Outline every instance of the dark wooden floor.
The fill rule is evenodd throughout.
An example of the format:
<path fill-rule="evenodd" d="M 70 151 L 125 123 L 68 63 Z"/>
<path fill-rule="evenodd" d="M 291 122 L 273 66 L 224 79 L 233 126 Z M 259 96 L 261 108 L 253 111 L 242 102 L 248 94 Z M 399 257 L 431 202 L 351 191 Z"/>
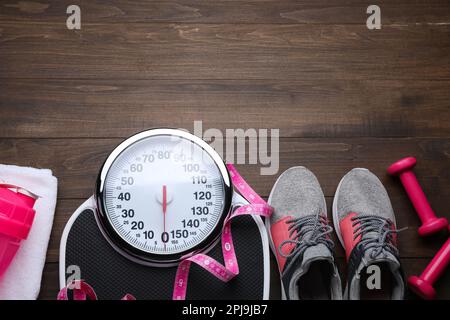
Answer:
<path fill-rule="evenodd" d="M 380 0 L 383 29 L 370 31 L 365 27 L 366 9 L 371 2 L 363 0 L 243 0 L 111 1 L 43 0 L 34 1 L 2 0 L 0 5 L 0 163 L 51 168 L 59 179 L 59 200 L 44 273 L 41 298 L 53 299 L 58 289 L 57 270 L 59 240 L 65 222 L 82 201 L 91 195 L 97 171 L 106 156 L 119 141 L 135 132 L 152 127 L 166 126 L 192 129 L 194 120 L 203 120 L 203 128 L 280 128 L 280 171 L 294 165 L 305 165 L 316 173 L 330 203 L 339 179 L 352 167 L 367 167 L 380 177 L 389 191 L 400 227 L 410 227 L 399 236 L 401 257 L 407 275 L 419 273 L 448 236 L 444 235 L 422 240 L 417 234 L 418 219 L 400 184 L 386 175 L 385 170 L 390 163 L 408 154 L 418 157 L 417 174 L 437 213 L 450 219 L 450 2 L 446 0 Z M 277 176 L 259 176 L 259 165 L 237 167 L 259 193 L 267 196 Z M 82 12 L 82 30 L 70 31 L 65 27 L 66 7 L 70 4 L 80 4 Z M 450 271 L 437 284 L 439 298 L 450 298 Z M 337 248 L 341 272 L 346 274 L 342 248 Z"/>

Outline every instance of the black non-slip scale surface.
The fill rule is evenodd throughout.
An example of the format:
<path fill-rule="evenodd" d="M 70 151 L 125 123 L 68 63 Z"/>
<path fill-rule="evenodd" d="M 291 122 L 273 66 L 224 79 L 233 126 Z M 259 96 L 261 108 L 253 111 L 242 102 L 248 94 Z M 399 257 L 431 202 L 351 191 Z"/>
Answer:
<path fill-rule="evenodd" d="M 105 239 L 98 228 L 93 211 L 89 209 L 81 212 L 70 227 L 65 243 L 61 244 L 65 254 L 65 261 L 61 261 L 63 271 L 72 265 L 79 266 L 81 273 L 81 278 L 92 286 L 100 299 L 119 299 L 127 293 L 134 295 L 138 299 L 171 299 L 176 271 L 176 267 L 164 268 L 149 267 L 138 264 L 127 259 L 115 251 Z M 241 216 L 235 218 L 232 223 L 232 233 L 240 270 L 240 274 L 229 282 L 225 283 L 219 280 L 199 266 L 192 264 L 188 283 L 187 299 L 263 299 L 264 287 L 264 275 L 265 263 L 270 263 L 264 253 L 264 247 L 260 229 L 254 218 L 250 216 Z M 221 247 L 219 243 L 207 254 L 223 263 Z M 67 277 L 72 275 L 62 272 L 59 277 Z"/>

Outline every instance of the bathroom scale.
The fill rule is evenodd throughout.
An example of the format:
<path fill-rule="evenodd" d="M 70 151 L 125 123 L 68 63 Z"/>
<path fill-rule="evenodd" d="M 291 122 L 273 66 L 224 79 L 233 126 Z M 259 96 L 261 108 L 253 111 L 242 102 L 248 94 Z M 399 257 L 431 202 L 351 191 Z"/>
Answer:
<path fill-rule="evenodd" d="M 137 299 L 172 299 L 178 264 L 188 258 L 204 254 L 224 265 L 224 253 L 221 238 L 225 223 L 230 223 L 229 218 L 236 210 L 249 204 L 235 189 L 229 170 L 215 150 L 200 138 L 181 130 L 173 129 L 151 129 L 132 136 L 116 147 L 107 158 L 99 172 L 94 195 L 84 202 L 73 214 L 66 225 L 61 239 L 60 250 L 59 277 L 61 290 L 74 280 L 83 280 L 95 289 L 98 299 L 119 299 L 126 294 L 131 294 Z M 232 242 L 239 267 L 239 274 L 227 282 L 223 282 L 194 262 L 190 268 L 185 298 L 190 300 L 233 299 L 257 300 L 269 298 L 270 270 L 268 235 L 261 217 L 256 215 L 237 215 L 232 220 Z"/>

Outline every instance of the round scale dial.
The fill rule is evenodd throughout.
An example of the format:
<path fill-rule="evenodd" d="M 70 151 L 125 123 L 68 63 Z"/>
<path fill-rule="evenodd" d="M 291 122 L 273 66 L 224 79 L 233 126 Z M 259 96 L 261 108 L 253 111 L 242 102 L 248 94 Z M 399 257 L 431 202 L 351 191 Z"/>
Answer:
<path fill-rule="evenodd" d="M 106 162 L 100 178 L 97 202 L 100 202 L 100 222 L 108 238 L 114 242 L 116 248 L 132 254 L 134 259 L 167 260 L 178 260 L 182 255 L 206 246 L 216 239 L 230 207 L 229 190 L 230 186 L 228 174 L 222 161 L 210 146 L 194 136 L 178 130 L 166 129 L 155 129 L 139 134 L 144 137 L 139 140 L 139 135 L 119 146 Z"/>

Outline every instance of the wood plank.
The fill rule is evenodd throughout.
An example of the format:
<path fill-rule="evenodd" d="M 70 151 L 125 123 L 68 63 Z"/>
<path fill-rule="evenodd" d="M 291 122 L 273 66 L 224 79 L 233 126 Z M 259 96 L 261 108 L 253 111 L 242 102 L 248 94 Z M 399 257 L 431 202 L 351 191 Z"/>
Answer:
<path fill-rule="evenodd" d="M 450 115 L 448 103 L 450 96 L 450 81 L 396 80 L 298 80 L 292 81 L 278 80 L 161 80 L 157 81 L 109 80 L 52 80 L 0 79 L 0 117 L 3 121 L 0 130 L 0 137 L 30 138 L 49 137 L 57 138 L 70 137 L 125 137 L 150 127 L 182 127 L 192 131 L 195 120 L 202 120 L 204 129 L 215 128 L 222 130 L 237 128 L 280 128 L 281 137 L 403 137 L 407 136 L 450 137 Z"/>
<path fill-rule="evenodd" d="M 397 196 L 404 193 L 398 181 L 386 175 L 386 168 L 393 162 L 407 155 L 414 155 L 418 158 L 417 174 L 425 192 L 436 197 L 448 197 L 450 180 L 450 143 L 449 139 L 427 138 L 415 139 L 411 138 L 397 139 L 384 138 L 338 139 L 316 139 L 282 138 L 279 144 L 279 152 L 274 152 L 273 160 L 279 155 L 279 173 L 292 166 L 304 165 L 316 173 L 327 196 L 333 196 L 337 183 L 344 174 L 354 167 L 366 167 L 378 175 L 392 193 Z M 0 163 L 37 167 L 50 168 L 59 179 L 59 198 L 70 198 L 83 199 L 91 195 L 99 168 L 107 156 L 122 139 L 0 139 Z M 260 171 L 262 166 L 258 164 L 252 165 L 237 165 L 241 173 L 259 194 L 268 195 L 277 175 L 263 176 Z M 441 211 L 447 211 L 444 206 Z"/>
<path fill-rule="evenodd" d="M 338 1 L 314 0 L 301 1 L 287 0 L 267 0 L 263 1 L 253 0 L 233 1 L 221 0 L 212 2 L 203 0 L 131 1 L 119 0 L 102 1 L 96 0 L 87 1 L 61 0 L 47 0 L 31 1 L 3 0 L 0 6 L 0 21 L 19 21 L 23 22 L 38 21 L 65 23 L 66 8 L 73 3 L 81 6 L 83 23 L 161 22 L 206 23 L 293 23 L 336 24 L 365 24 L 367 16 L 366 11 L 367 7 L 373 3 L 368 0 L 342 0 Z M 381 7 L 383 25 L 413 23 L 441 23 L 450 21 L 449 3 L 445 0 L 422 0 L 418 1 L 396 0 L 382 0 L 375 3 Z"/>
<path fill-rule="evenodd" d="M 151 79 L 277 79 L 281 80 L 320 79 L 450 79 L 450 24 L 405 26 L 401 25 L 389 26 L 374 32 L 361 25 L 251 25 L 247 24 L 233 25 L 207 24 L 92 24 L 76 32 L 67 30 L 63 24 L 19 24 L 2 22 L 0 36 L 0 78 L 30 78 Z"/>
<path fill-rule="evenodd" d="M 41 290 L 39 299 L 54 300 L 59 290 L 58 263 L 47 263 L 44 270 Z M 405 258 L 407 259 L 402 258 L 401 261 L 406 276 L 416 275 L 421 273 L 429 261 L 429 259 L 413 258 L 414 259 Z M 450 286 L 447 285 L 450 281 L 450 272 L 446 272 L 435 285 L 435 289 L 437 290 L 437 299 L 450 299 Z M 271 299 L 280 299 L 280 292 L 278 276 L 274 268 L 271 282 L 272 286 L 271 291 Z M 343 258 L 338 258 L 337 261 L 339 271 L 343 281 L 346 277 L 346 264 Z M 419 299 L 408 290 L 408 298 L 415 299 Z M 118 299 L 120 299 L 122 293 L 118 292 Z"/>

